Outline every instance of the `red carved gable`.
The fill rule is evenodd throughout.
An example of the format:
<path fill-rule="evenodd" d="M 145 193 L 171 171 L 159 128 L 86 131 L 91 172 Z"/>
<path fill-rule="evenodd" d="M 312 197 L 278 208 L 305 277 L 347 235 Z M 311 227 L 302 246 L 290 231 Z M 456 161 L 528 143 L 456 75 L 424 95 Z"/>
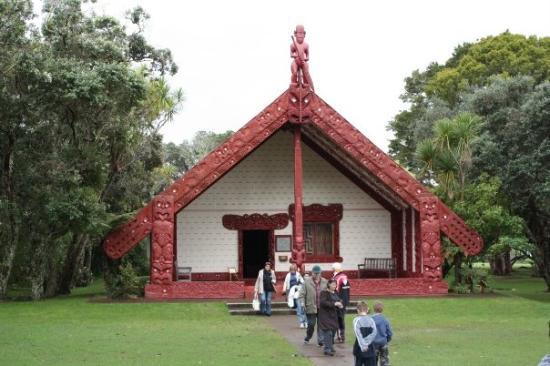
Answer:
<path fill-rule="evenodd" d="M 449 239 L 462 248 L 468 256 L 479 253 L 483 245 L 481 237 L 410 174 L 402 168 L 313 92 L 302 93 L 292 85 L 288 90 L 184 175 L 158 196 L 170 195 L 174 200 L 174 215 L 190 203 L 252 152 L 285 124 L 289 121 L 296 123 L 297 115 L 302 115 L 301 123 L 314 125 L 327 138 L 350 158 L 372 174 L 380 184 L 392 191 L 404 201 L 418 212 L 421 197 L 433 197 L 436 203 L 440 229 Z M 151 203 L 138 212 L 133 220 L 111 232 L 104 241 L 104 249 L 110 258 L 120 258 L 151 232 L 153 219 Z"/>

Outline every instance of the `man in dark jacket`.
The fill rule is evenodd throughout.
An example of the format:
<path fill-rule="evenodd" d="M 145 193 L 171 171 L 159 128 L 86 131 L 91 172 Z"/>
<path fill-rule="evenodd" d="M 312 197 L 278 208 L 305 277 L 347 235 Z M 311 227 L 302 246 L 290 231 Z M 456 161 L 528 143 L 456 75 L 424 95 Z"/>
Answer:
<path fill-rule="evenodd" d="M 336 282 L 336 291 L 343 303 L 343 308 L 338 310 L 338 328 L 337 335 L 338 341 L 345 343 L 345 319 L 346 309 L 349 304 L 350 296 L 350 286 L 347 275 L 343 272 L 342 268 L 341 263 L 335 262 L 332 267 L 334 272 L 333 278 Z"/>

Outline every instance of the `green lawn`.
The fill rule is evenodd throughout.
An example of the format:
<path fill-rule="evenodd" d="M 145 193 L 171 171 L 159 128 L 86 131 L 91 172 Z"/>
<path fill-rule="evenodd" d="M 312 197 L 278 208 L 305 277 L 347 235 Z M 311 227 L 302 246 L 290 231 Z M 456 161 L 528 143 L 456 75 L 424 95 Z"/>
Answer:
<path fill-rule="evenodd" d="M 414 366 L 419 365 L 511 365 L 537 365 L 545 354 L 550 354 L 550 294 L 544 292 L 545 286 L 541 279 L 532 278 L 523 270 L 508 278 L 491 278 L 490 284 L 495 290 L 495 294 L 481 295 L 451 295 L 441 298 L 421 298 L 383 299 L 386 314 L 394 327 L 395 336 L 390 346 L 391 359 L 394 365 Z M 347 316 L 347 324 L 350 330 L 353 316 Z M 371 304 L 373 299 L 366 299 Z"/>
<path fill-rule="evenodd" d="M 268 326 L 264 318 L 248 317 L 232 317 L 228 315 L 224 304 L 219 302 L 195 303 L 100 303 L 87 301 L 89 295 L 101 290 L 96 287 L 92 289 L 79 289 L 73 296 L 37 302 L 14 302 L 0 303 L 0 365 L 172 365 L 282 365 L 311 365 L 307 359 L 296 357 L 291 359 L 294 349 Z"/>
<path fill-rule="evenodd" d="M 224 304 L 216 302 L 196 303 L 106 303 L 90 302 L 89 297 L 103 292 L 99 281 L 95 286 L 78 290 L 69 297 L 37 302 L 0 302 L 0 365 L 149 365 L 310 365 L 308 360 L 293 356 L 294 350 L 259 317 L 232 317 L 227 314 Z M 550 317 L 550 294 L 544 292 L 543 280 L 531 278 L 522 271 L 509 278 L 494 280 L 490 283 L 496 290 L 495 294 L 469 296 L 465 295 L 430 298 L 397 298 L 383 299 L 386 306 L 386 313 L 396 331 L 390 350 L 393 364 L 410 366 L 419 365 L 536 365 L 544 354 L 550 353 L 549 321 Z M 353 316 L 347 316 L 350 331 Z"/>

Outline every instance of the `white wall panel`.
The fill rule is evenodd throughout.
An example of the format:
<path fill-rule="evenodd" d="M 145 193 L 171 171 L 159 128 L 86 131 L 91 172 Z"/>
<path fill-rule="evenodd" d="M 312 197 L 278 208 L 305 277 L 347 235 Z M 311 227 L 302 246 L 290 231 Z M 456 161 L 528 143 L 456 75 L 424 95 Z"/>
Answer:
<path fill-rule="evenodd" d="M 237 232 L 225 229 L 222 225 L 222 218 L 224 214 L 279 213 L 287 212 L 289 203 L 293 203 L 293 154 L 292 133 L 280 131 L 271 138 L 178 214 L 177 221 L 178 265 L 193 267 L 193 272 L 226 272 L 228 267 L 238 265 Z M 344 210 L 343 218 L 340 224 L 340 253 L 344 260 L 344 269 L 355 269 L 365 256 L 376 257 L 389 257 L 391 253 L 391 224 L 390 213 L 304 144 L 303 149 L 304 205 L 316 203 L 322 204 L 337 203 L 343 204 Z M 280 263 L 276 252 L 276 270 L 287 271 L 289 263 Z M 291 222 L 287 228 L 275 232 L 276 235 L 288 235 L 292 233 Z M 279 253 L 285 255 L 290 253 Z"/>

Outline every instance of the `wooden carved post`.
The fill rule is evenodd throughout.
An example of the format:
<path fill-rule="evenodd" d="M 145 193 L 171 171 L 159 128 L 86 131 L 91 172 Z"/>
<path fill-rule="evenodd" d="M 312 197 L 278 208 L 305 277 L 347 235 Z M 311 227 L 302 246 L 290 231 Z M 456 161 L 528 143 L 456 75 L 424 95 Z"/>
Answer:
<path fill-rule="evenodd" d="M 151 284 L 162 285 L 170 285 L 172 282 L 173 274 L 174 252 L 174 197 L 170 195 L 162 195 L 154 198 L 153 203 L 153 220 L 151 250 L 151 276 L 150 280 Z"/>
<path fill-rule="evenodd" d="M 440 237 L 440 226 L 437 207 L 437 198 L 432 195 L 423 195 L 419 197 L 420 208 L 420 230 L 422 266 L 422 278 L 429 280 L 441 280 L 442 276 L 441 263 L 442 265 Z"/>
<path fill-rule="evenodd" d="M 305 260 L 305 253 L 303 233 L 303 205 L 302 196 L 303 192 L 302 187 L 303 178 L 302 171 L 302 161 L 301 138 L 301 130 L 299 124 L 294 127 L 294 207 L 295 211 L 294 214 L 295 218 L 293 227 L 294 231 L 294 237 L 292 255 L 293 262 L 300 268 L 303 274 L 303 264 Z"/>

